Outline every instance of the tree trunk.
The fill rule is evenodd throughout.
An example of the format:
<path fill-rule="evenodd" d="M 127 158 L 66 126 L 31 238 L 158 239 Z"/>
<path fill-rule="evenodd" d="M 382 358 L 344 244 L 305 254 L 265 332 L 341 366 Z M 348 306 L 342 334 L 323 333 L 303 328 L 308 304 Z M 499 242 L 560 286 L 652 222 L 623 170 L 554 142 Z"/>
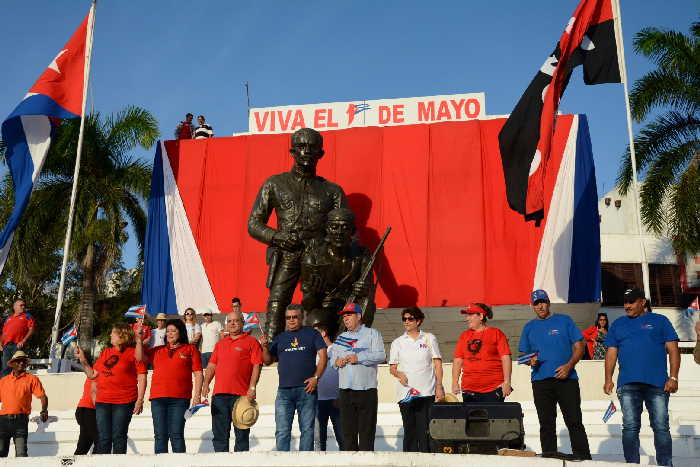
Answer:
<path fill-rule="evenodd" d="M 93 345 L 94 309 L 95 299 L 97 291 L 96 289 L 95 266 L 95 246 L 89 243 L 83 261 L 83 271 L 82 288 L 79 306 L 79 338 L 80 346 L 84 349 L 92 349 Z"/>

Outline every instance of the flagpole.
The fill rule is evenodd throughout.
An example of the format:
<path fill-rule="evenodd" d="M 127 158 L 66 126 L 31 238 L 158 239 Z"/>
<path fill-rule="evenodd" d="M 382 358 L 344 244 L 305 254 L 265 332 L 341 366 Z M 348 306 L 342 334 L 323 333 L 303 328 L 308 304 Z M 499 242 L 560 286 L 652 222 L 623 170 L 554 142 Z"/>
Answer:
<path fill-rule="evenodd" d="M 641 256 L 642 274 L 645 297 L 649 300 L 651 299 L 650 290 L 650 282 L 649 265 L 644 242 L 640 210 L 639 191 L 639 186 L 637 178 L 637 169 L 631 110 L 629 97 L 626 62 L 624 51 L 624 43 L 622 29 L 620 0 L 613 0 L 612 4 L 614 9 L 614 14 L 615 18 L 614 23 L 619 55 L 618 60 L 620 66 L 621 80 L 623 86 L 626 111 L 630 156 L 632 168 L 633 186 L 633 194 L 638 238 Z"/>
<path fill-rule="evenodd" d="M 74 171 L 66 235 L 63 252 L 63 258 L 55 314 L 51 337 L 51 345 L 49 351 L 49 355 L 50 359 L 55 358 L 61 312 L 64 296 L 66 273 L 72 233 L 75 203 L 77 191 L 77 185 L 80 167 L 86 115 L 85 116 L 89 83 L 94 27 L 96 4 L 96 0 L 92 0 L 87 26 L 85 52 L 85 61 L 83 86 L 82 107 L 80 127 L 76 155 L 76 161 Z"/>

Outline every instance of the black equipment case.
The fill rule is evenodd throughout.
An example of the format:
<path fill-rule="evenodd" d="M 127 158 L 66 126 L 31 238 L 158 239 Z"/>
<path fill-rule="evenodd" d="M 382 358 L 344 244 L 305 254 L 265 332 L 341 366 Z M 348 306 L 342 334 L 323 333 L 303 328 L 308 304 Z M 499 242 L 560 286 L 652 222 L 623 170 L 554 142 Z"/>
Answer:
<path fill-rule="evenodd" d="M 453 453 L 458 454 L 471 453 L 494 454 L 501 448 L 524 449 L 524 439 L 523 412 L 520 404 L 515 402 L 504 402 L 502 403 L 434 403 L 430 411 L 430 419 L 429 428 L 431 451 L 439 453 Z"/>

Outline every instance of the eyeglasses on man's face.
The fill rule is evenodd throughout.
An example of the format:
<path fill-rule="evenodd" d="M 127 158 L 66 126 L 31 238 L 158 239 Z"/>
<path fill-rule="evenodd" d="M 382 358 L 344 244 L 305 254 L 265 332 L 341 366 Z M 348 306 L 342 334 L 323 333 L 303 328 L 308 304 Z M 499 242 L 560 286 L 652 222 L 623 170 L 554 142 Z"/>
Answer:
<path fill-rule="evenodd" d="M 406 316 L 401 318 L 403 322 L 411 322 L 416 320 L 415 318 L 410 316 Z"/>
<path fill-rule="evenodd" d="M 286 314 L 285 319 L 288 320 L 300 319 L 300 316 L 298 315 L 287 315 Z"/>
<path fill-rule="evenodd" d="M 189 316 L 187 315 L 191 316 L 195 314 L 194 313 L 188 312 L 184 313 L 185 316 Z"/>

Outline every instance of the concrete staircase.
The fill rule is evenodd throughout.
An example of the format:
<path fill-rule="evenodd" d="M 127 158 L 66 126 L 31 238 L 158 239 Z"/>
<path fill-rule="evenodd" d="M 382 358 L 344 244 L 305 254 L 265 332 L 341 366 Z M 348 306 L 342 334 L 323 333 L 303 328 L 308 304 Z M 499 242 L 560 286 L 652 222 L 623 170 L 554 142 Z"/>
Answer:
<path fill-rule="evenodd" d="M 700 463 L 700 413 L 695 400 L 671 399 L 671 430 L 673 438 L 674 465 L 682 467 L 697 467 Z M 601 419 L 609 401 L 583 401 L 584 419 L 594 460 L 623 461 L 621 438 L 621 413 L 616 413 L 606 425 Z M 51 414 L 59 418 L 57 422 L 49 424 L 45 432 L 30 433 L 29 446 L 30 456 L 67 456 L 72 454 L 77 440 L 76 424 L 72 412 L 64 411 Z M 397 404 L 381 403 L 379 409 L 375 451 L 401 451 L 403 433 L 401 419 Z M 213 452 L 210 411 L 206 408 L 201 410 L 186 423 L 187 452 Z M 261 407 L 261 416 L 251 431 L 251 451 L 272 451 L 275 445 L 274 406 L 268 405 Z M 153 454 L 153 431 L 150 413 L 145 412 L 132 420 L 129 431 L 129 452 L 137 454 Z M 533 402 L 523 402 L 527 449 L 539 452 L 539 427 Z M 642 463 L 655 464 L 653 436 L 645 413 L 641 435 Z M 558 420 L 559 445 L 562 451 L 570 451 L 568 432 L 563 424 L 563 420 L 560 416 Z M 337 449 L 330 425 L 328 445 L 330 452 Z M 295 425 L 293 432 L 293 449 L 297 449 L 299 432 Z M 30 432 L 37 428 L 36 424 L 30 422 Z"/>

